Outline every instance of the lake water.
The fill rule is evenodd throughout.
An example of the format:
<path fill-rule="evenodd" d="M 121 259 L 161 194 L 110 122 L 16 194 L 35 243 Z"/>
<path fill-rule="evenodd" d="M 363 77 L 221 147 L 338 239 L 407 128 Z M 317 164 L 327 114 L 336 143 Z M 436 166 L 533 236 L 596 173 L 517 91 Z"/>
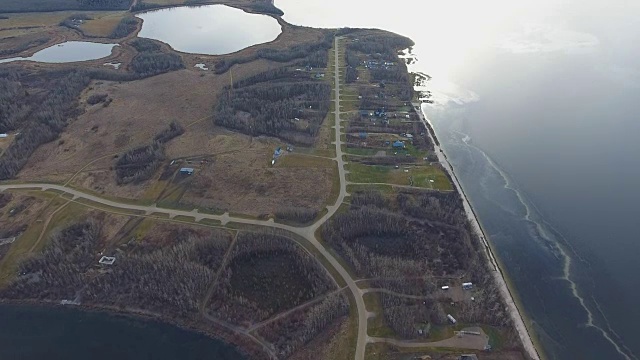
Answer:
<path fill-rule="evenodd" d="M 190 359 L 245 360 L 234 348 L 205 336 L 153 321 L 145 321 L 102 313 L 84 312 L 73 308 L 0 305 L 0 359 L 7 360 L 74 359 L 135 360 L 146 359 L 163 360 Z"/>
<path fill-rule="evenodd" d="M 640 198 L 640 142 L 636 141 L 640 131 L 640 53 L 639 2 L 616 0 L 607 2 L 568 0 L 509 1 L 505 0 L 470 1 L 398 0 L 385 5 L 364 0 L 276 0 L 276 5 L 285 12 L 285 19 L 294 24 L 318 27 L 371 27 L 389 30 L 410 37 L 417 43 L 413 50 L 419 61 L 411 69 L 434 76 L 427 86 L 436 104 L 423 106 L 476 211 L 512 281 L 549 359 L 639 359 L 640 293 L 640 244 L 635 226 Z"/>
<path fill-rule="evenodd" d="M 281 32 L 281 27 L 275 18 L 263 15 L 250 14 L 238 9 L 222 5 L 210 5 L 195 7 L 178 7 L 152 11 L 135 15 L 144 20 L 142 28 L 138 36 L 157 40 L 167 43 L 174 49 L 181 52 L 214 55 L 219 55 L 232 53 L 254 45 L 269 42 L 275 40 Z"/>
<path fill-rule="evenodd" d="M 0 60 L 0 63 L 12 62 L 14 61 L 25 60 L 48 63 L 63 63 L 83 61 L 93 60 L 103 58 L 111 55 L 112 51 L 116 44 L 107 44 L 90 42 L 74 41 L 70 41 L 52 46 L 39 51 L 30 57 L 25 58 L 21 57 L 9 58 Z"/>

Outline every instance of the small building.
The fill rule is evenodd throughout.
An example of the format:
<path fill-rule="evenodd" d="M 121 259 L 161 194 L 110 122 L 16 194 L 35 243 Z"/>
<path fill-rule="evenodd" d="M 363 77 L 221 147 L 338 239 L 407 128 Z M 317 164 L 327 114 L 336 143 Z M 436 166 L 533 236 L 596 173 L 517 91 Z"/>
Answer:
<path fill-rule="evenodd" d="M 188 168 L 184 167 L 186 168 L 181 168 L 180 171 L 181 174 L 190 175 L 192 175 L 194 173 L 194 169 L 192 168 Z"/>
<path fill-rule="evenodd" d="M 459 357 L 459 360 L 478 360 L 478 359 L 477 355 L 473 354 L 464 354 Z"/>
<path fill-rule="evenodd" d="M 409 139 L 413 139 L 413 135 L 408 133 L 404 136 Z"/>
<path fill-rule="evenodd" d="M 457 321 L 451 314 L 447 314 L 447 317 L 449 321 L 453 324 L 456 324 L 457 322 Z"/>
<path fill-rule="evenodd" d="M 463 290 L 469 290 L 473 288 L 473 284 L 470 282 L 466 282 L 462 284 L 462 286 Z"/>
<path fill-rule="evenodd" d="M 397 149 L 403 149 L 405 148 L 405 144 L 401 141 L 398 140 L 394 142 L 392 146 Z"/>
<path fill-rule="evenodd" d="M 360 139 L 366 139 L 368 136 L 369 135 L 365 132 L 360 132 L 359 135 Z"/>
<path fill-rule="evenodd" d="M 109 265 L 113 265 L 116 259 L 115 257 L 103 256 L 102 256 L 99 261 L 100 264 Z"/>
<path fill-rule="evenodd" d="M 360 112 L 359 112 L 361 117 L 369 117 L 370 115 L 369 111 L 367 110 L 360 110 Z"/>
<path fill-rule="evenodd" d="M 0 134 L 0 138 L 7 138 L 8 136 L 9 135 L 5 133 L 1 133 L 3 134 Z"/>
<path fill-rule="evenodd" d="M 283 152 L 281 148 L 279 147 L 274 151 L 273 158 L 275 159 L 279 158 L 281 156 Z"/>
<path fill-rule="evenodd" d="M 451 287 L 447 286 L 442 286 L 441 289 L 446 291 L 447 290 Z"/>

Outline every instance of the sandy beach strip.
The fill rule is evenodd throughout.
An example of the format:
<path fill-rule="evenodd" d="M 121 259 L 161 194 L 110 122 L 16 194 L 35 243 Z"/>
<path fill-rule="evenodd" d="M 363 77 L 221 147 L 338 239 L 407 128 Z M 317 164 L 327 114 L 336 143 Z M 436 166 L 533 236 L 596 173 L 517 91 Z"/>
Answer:
<path fill-rule="evenodd" d="M 436 135 L 431 132 L 432 127 L 427 121 L 426 117 L 422 111 L 420 103 L 413 103 L 414 109 L 423 123 L 434 146 L 439 161 L 452 180 L 456 189 L 460 195 L 463 201 L 463 206 L 472 226 L 483 243 L 485 257 L 494 270 L 493 275 L 511 315 L 514 326 L 519 335 L 523 346 L 529 357 L 536 360 L 540 359 L 539 352 L 535 346 L 531 335 L 525 324 L 523 315 L 514 300 L 514 298 L 504 276 L 503 271 L 495 257 L 493 251 L 481 226 L 476 214 L 471 205 L 452 167 L 445 154 L 435 140 Z"/>

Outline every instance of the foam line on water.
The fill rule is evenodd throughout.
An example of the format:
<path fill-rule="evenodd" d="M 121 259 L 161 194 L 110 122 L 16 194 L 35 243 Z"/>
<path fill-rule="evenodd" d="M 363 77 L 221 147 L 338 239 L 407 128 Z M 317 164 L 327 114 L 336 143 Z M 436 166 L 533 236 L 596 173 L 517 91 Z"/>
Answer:
<path fill-rule="evenodd" d="M 540 214 L 536 207 L 528 201 L 513 183 L 509 177 L 485 152 L 476 146 L 472 145 L 469 141 L 471 139 L 468 135 L 461 132 L 456 132 L 464 137 L 462 142 L 468 147 L 472 148 L 480 153 L 486 160 L 489 165 L 500 175 L 504 182 L 504 188 L 513 192 L 525 209 L 525 214 L 523 218 L 535 226 L 539 238 L 552 245 L 561 256 L 561 261 L 563 261 L 563 275 L 562 279 L 568 282 L 572 294 L 577 300 L 586 313 L 587 319 L 584 325 L 594 329 L 600 333 L 605 340 L 609 342 L 620 355 L 627 360 L 639 360 L 629 348 L 625 346 L 622 340 L 616 332 L 612 329 L 608 320 L 595 301 L 596 309 L 601 316 L 606 330 L 596 324 L 593 313 L 580 293 L 577 283 L 572 278 L 572 258 L 563 247 L 568 248 L 579 260 L 588 264 L 575 250 L 572 246 L 562 234 L 551 226 Z M 562 245 L 557 239 L 557 237 L 549 233 L 543 226 L 548 226 L 563 239 Z"/>

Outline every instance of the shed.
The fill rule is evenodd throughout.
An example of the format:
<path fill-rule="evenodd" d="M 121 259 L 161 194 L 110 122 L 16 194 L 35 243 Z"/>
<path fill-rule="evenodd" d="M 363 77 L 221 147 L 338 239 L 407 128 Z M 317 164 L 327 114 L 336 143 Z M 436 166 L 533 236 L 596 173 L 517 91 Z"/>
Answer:
<path fill-rule="evenodd" d="M 0 138 L 7 138 L 8 136 L 9 135 L 5 133 L 1 133 L 3 134 L 0 134 Z"/>
<path fill-rule="evenodd" d="M 184 167 L 186 168 L 181 168 L 180 171 L 181 174 L 192 175 L 194 173 L 194 169 L 192 168 L 188 168 Z"/>
<path fill-rule="evenodd" d="M 405 145 L 403 142 L 398 140 L 399 141 L 395 141 L 392 146 L 394 147 L 392 148 L 397 148 L 404 149 Z"/>
<path fill-rule="evenodd" d="M 447 286 L 442 286 L 441 289 L 443 290 L 447 290 L 451 287 Z"/>
<path fill-rule="evenodd" d="M 103 256 L 102 256 L 99 261 L 100 264 L 110 265 L 114 264 L 114 263 L 116 259 L 115 257 Z"/>
<path fill-rule="evenodd" d="M 462 284 L 462 288 L 465 290 L 469 290 L 473 288 L 473 284 L 470 282 L 466 282 Z"/>
<path fill-rule="evenodd" d="M 456 324 L 457 322 L 457 321 L 451 314 L 447 314 L 447 317 L 449 321 L 453 324 Z"/>

